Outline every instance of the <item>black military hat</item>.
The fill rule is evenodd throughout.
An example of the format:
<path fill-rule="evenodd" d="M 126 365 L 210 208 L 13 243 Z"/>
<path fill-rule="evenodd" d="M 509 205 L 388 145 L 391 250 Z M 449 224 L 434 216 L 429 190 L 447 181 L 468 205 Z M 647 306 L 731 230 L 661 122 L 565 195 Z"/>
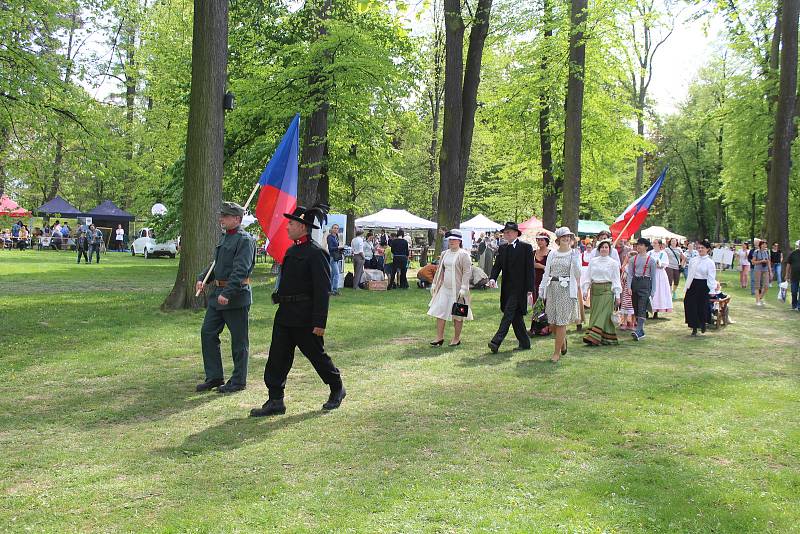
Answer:
<path fill-rule="evenodd" d="M 506 222 L 504 227 L 501 231 L 509 230 L 513 230 L 517 232 L 520 237 L 522 234 L 516 222 Z"/>
<path fill-rule="evenodd" d="M 219 213 L 222 215 L 229 215 L 243 217 L 245 212 L 244 208 L 240 205 L 234 202 L 224 201 L 221 205 Z"/>
<path fill-rule="evenodd" d="M 318 220 L 321 223 L 327 222 L 327 215 L 329 208 L 326 204 L 315 204 L 312 208 L 308 209 L 302 206 L 297 206 L 292 214 L 286 213 L 283 216 L 289 219 L 294 220 L 314 229 L 319 229 L 321 228 L 314 223 Z"/>

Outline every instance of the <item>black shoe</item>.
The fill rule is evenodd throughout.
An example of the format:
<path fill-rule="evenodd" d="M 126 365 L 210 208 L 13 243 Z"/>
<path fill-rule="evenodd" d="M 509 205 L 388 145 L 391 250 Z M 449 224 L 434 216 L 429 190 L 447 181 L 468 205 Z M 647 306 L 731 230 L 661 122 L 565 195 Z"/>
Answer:
<path fill-rule="evenodd" d="M 704 326 L 706 325 L 702 326 L 700 330 L 702 334 L 706 333 L 706 326 Z"/>
<path fill-rule="evenodd" d="M 229 381 L 225 384 L 218 387 L 217 389 L 218 393 L 225 394 L 232 393 L 244 390 L 246 386 L 242 384 L 234 384 Z"/>
<path fill-rule="evenodd" d="M 497 353 L 499 349 L 499 345 L 496 344 L 490 341 L 488 344 L 488 346 L 491 352 L 495 354 Z"/>
<path fill-rule="evenodd" d="M 567 353 L 567 341 L 565 338 L 564 343 L 564 345 L 561 350 L 561 354 L 564 355 Z"/>
<path fill-rule="evenodd" d="M 460 340 L 456 343 L 449 343 L 448 347 L 453 347 L 460 346 L 461 342 L 461 340 Z"/>
<path fill-rule="evenodd" d="M 250 417 L 260 417 L 278 415 L 282 415 L 286 413 L 286 408 L 283 399 L 276 399 L 274 400 L 269 400 L 263 404 L 261 408 L 255 408 L 250 411 Z"/>
<path fill-rule="evenodd" d="M 691 336 L 697 336 L 697 328 L 692 328 Z"/>
<path fill-rule="evenodd" d="M 442 346 L 444 341 L 444 339 L 443 339 L 436 341 L 428 343 L 432 346 Z"/>
<path fill-rule="evenodd" d="M 196 386 L 196 391 L 201 392 L 208 391 L 216 387 L 221 386 L 225 383 L 223 379 L 211 379 L 204 382 Z"/>
<path fill-rule="evenodd" d="M 346 395 L 346 391 L 343 386 L 340 390 L 336 391 L 332 391 L 327 402 L 323 404 L 322 409 L 325 410 L 332 410 L 338 408 L 341 404 Z"/>
<path fill-rule="evenodd" d="M 531 350 L 531 346 L 517 346 L 516 348 L 512 349 L 512 352 L 517 352 Z"/>

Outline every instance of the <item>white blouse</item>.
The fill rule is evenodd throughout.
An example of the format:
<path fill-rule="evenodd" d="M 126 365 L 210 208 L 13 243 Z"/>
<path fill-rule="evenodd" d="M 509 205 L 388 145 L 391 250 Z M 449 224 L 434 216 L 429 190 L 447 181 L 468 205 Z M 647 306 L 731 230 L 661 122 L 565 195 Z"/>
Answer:
<path fill-rule="evenodd" d="M 665 250 L 658 251 L 652 250 L 649 255 L 655 263 L 657 268 L 663 269 L 669 266 L 669 259 Z"/>
<path fill-rule="evenodd" d="M 587 292 L 591 283 L 604 283 L 611 282 L 612 288 L 615 298 L 619 298 L 621 293 L 620 266 L 619 262 L 610 256 L 597 256 L 590 260 L 587 272 L 587 276 L 581 282 L 582 290 L 584 294 Z"/>
<path fill-rule="evenodd" d="M 710 293 L 716 292 L 716 267 L 711 257 L 707 255 L 702 257 L 698 255 L 689 262 L 688 274 L 685 286 L 687 290 L 695 279 L 705 279 Z"/>

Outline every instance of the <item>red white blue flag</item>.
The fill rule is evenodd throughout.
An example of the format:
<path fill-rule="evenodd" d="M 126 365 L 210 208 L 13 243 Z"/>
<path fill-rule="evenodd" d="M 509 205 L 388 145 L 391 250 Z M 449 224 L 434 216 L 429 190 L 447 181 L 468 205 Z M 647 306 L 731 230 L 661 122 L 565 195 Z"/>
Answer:
<path fill-rule="evenodd" d="M 652 205 L 666 176 L 667 168 L 666 166 L 658 178 L 645 193 L 628 206 L 610 227 L 613 239 L 628 239 L 637 232 L 648 215 L 649 209 Z"/>
<path fill-rule="evenodd" d="M 299 128 L 300 117 L 299 112 L 292 121 L 275 152 L 262 173 L 259 180 L 261 187 L 255 211 L 256 216 L 263 231 L 269 240 L 267 251 L 278 263 L 282 263 L 286 252 L 292 243 L 287 234 L 286 227 L 289 220 L 282 215 L 293 212 L 297 203 Z"/>

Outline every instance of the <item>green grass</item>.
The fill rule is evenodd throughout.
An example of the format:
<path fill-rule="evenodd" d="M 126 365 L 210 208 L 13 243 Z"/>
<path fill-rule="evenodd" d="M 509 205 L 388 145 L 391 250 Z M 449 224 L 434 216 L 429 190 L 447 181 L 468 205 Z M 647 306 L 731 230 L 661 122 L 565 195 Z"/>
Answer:
<path fill-rule="evenodd" d="M 157 309 L 172 283 L 178 260 L 147 260 L 110 252 L 99 265 L 75 265 L 73 253 L 0 251 L 0 310 L 3 333 L 0 366 L 0 530 L 11 532 L 319 532 L 790 532 L 800 530 L 800 412 L 798 315 L 776 302 L 773 288 L 765 308 L 756 308 L 749 294 L 731 287 L 734 325 L 692 340 L 682 321 L 682 304 L 665 320 L 648 322 L 648 338 L 639 345 L 624 337 L 619 348 L 585 348 L 570 327 L 570 351 L 557 366 L 548 362 L 552 339 L 535 339 L 533 351 L 512 354 L 513 336 L 495 356 L 485 347 L 499 320 L 498 291 L 479 292 L 474 299 L 475 320 L 465 327 L 464 345 L 456 349 L 427 347 L 435 325 L 425 314 L 429 297 L 421 290 L 352 293 L 333 300 L 326 342 L 349 390 L 342 408 L 326 415 L 319 409 L 328 391 L 299 352 L 287 385 L 287 416 L 269 419 L 248 419 L 247 412 L 267 398 L 262 376 L 274 313 L 264 264 L 258 264 L 251 317 L 251 360 L 248 390 L 232 396 L 194 393 L 194 385 L 203 378 L 198 335 L 202 313 L 162 313 Z M 231 367 L 226 337 L 225 365 Z"/>

